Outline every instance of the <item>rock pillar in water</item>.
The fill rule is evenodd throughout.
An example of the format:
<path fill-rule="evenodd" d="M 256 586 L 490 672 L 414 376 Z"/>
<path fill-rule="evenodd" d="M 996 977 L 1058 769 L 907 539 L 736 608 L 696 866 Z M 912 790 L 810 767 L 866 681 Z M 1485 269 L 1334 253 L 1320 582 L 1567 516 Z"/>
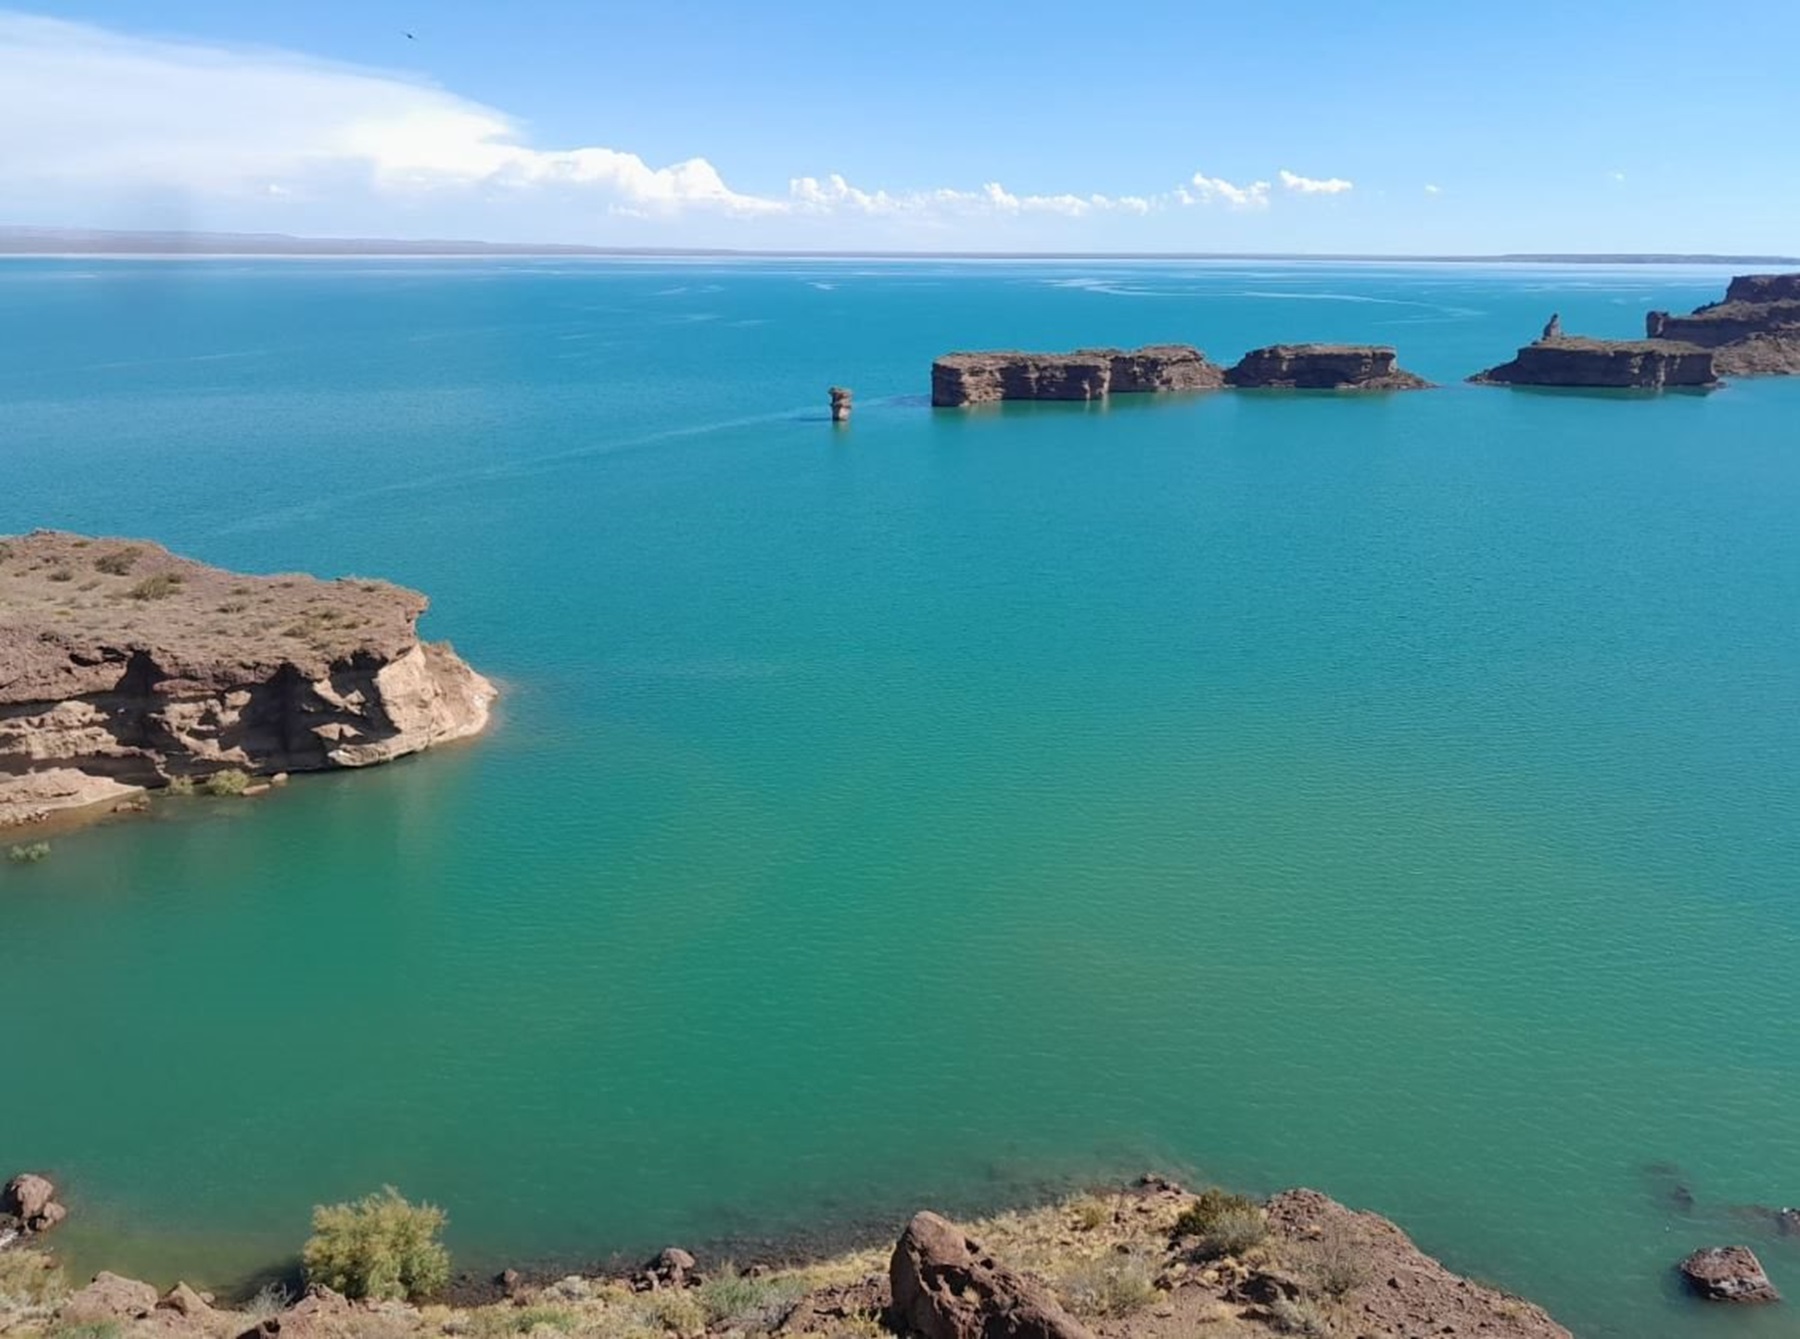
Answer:
<path fill-rule="evenodd" d="M 847 388 L 834 386 L 829 389 L 832 421 L 836 423 L 843 423 L 849 421 L 852 408 L 853 392 Z"/>

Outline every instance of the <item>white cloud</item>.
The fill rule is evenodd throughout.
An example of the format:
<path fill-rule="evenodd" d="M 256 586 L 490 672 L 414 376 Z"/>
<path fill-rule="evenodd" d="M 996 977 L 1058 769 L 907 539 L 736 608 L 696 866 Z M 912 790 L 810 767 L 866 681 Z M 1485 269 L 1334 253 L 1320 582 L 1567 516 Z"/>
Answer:
<path fill-rule="evenodd" d="M 1442 189 L 1439 185 L 1427 183 L 1423 188 L 1425 194 L 1432 196 L 1436 196 L 1442 194 Z"/>
<path fill-rule="evenodd" d="M 1222 204 L 1233 210 L 1267 210 L 1273 187 L 1262 179 L 1242 185 L 1199 174 L 1172 190 L 1139 194 L 1017 193 L 993 180 L 977 188 L 867 189 L 838 174 L 792 177 L 785 192 L 737 190 L 705 156 L 658 166 L 627 150 L 603 146 L 535 147 L 514 117 L 409 74 L 342 65 L 283 51 L 128 36 L 99 27 L 0 10 L 0 178 L 15 209 L 53 207 L 74 223 L 92 202 L 167 197 L 195 210 L 199 226 L 219 215 L 279 224 L 290 217 L 438 226 L 446 219 L 484 219 L 510 209 L 524 228 L 553 207 L 570 218 L 709 216 L 715 219 L 867 219 L 936 227 L 969 220 L 1138 218 L 1183 205 Z M 1347 180 L 1315 181 L 1282 171 L 1284 188 L 1308 194 L 1350 190 Z"/>
<path fill-rule="evenodd" d="M 1608 175 L 1609 179 L 1616 184 L 1622 184 L 1627 180 L 1627 176 L 1625 172 L 1621 170 L 1613 170 Z"/>
<path fill-rule="evenodd" d="M 1202 204 L 1221 201 L 1236 209 L 1258 209 L 1267 208 L 1269 201 L 1270 182 L 1257 180 L 1241 187 L 1223 179 L 1207 177 L 1196 172 L 1191 179 L 1192 192 L 1185 188 L 1178 188 L 1174 195 L 1183 205 Z"/>
<path fill-rule="evenodd" d="M 1289 191 L 1307 195 L 1333 195 L 1350 192 L 1354 189 L 1354 182 L 1336 177 L 1324 179 L 1310 178 L 1296 174 L 1283 168 L 1278 175 L 1282 186 Z"/>

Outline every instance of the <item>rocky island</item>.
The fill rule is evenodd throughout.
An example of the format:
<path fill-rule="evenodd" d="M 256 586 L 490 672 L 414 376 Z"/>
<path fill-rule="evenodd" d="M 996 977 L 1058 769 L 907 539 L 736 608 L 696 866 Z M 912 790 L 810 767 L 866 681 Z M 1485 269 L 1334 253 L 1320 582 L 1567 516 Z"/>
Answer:
<path fill-rule="evenodd" d="M 1409 390 L 1430 388 L 1431 382 L 1397 366 L 1397 352 L 1393 347 L 1364 345 L 1298 344 L 1269 346 L 1251 351 L 1225 374 L 1228 386 L 1244 389 Z"/>
<path fill-rule="evenodd" d="M 1136 350 L 1084 349 L 1064 354 L 1005 351 L 951 353 L 934 361 L 932 369 L 932 406 L 957 407 L 1006 400 L 1090 401 L 1116 393 L 1144 393 L 1214 389 L 1224 384 L 1224 371 L 1195 347 L 1184 345 L 1150 345 Z"/>
<path fill-rule="evenodd" d="M 1671 340 L 1605 340 L 1557 334 L 1549 335 L 1519 349 L 1513 360 L 1472 376 L 1470 381 L 1485 384 L 1625 389 L 1710 388 L 1719 383 L 1711 351 Z"/>
<path fill-rule="evenodd" d="M 1800 273 L 1737 276 L 1731 280 L 1724 301 L 1706 305 L 1683 317 L 1655 310 L 1647 315 L 1646 330 L 1651 339 L 1676 340 L 1711 351 L 1715 368 L 1720 374 L 1738 376 L 1800 374 Z"/>
<path fill-rule="evenodd" d="M 239 575 L 176 556 L 154 543 L 40 531 L 0 541 L 0 828 L 40 821 L 57 812 L 132 803 L 141 792 L 229 773 L 251 776 L 374 764 L 480 732 L 497 691 L 443 643 L 421 642 L 415 627 L 428 602 L 420 593 L 376 580 Z"/>

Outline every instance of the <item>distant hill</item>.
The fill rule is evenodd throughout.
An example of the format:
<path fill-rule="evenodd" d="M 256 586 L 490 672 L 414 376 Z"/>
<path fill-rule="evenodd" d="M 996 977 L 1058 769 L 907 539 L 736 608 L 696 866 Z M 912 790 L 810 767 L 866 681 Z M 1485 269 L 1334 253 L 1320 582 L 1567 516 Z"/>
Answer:
<path fill-rule="evenodd" d="M 1745 266 L 1800 266 L 1800 257 L 1768 255 L 1582 253 L 1514 253 L 1494 255 L 1450 255 L 1182 252 L 1046 252 L 839 250 L 613 247 L 550 243 L 506 243 L 451 239 L 313 238 L 280 234 L 113 230 L 0 226 L 0 256 L 90 255 L 95 256 L 211 256 L 468 257 L 497 256 L 874 258 L 907 259 L 1359 261 L 1525 264 L 1711 264 Z"/>

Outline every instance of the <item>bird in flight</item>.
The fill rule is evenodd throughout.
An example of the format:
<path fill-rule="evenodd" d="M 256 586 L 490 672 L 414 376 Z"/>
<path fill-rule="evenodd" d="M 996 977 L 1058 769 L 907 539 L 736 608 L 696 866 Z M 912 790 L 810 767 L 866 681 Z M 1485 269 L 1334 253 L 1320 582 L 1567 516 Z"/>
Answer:
<path fill-rule="evenodd" d="M 415 34 L 409 31 L 408 31 L 403 34 L 407 40 L 416 40 Z"/>

